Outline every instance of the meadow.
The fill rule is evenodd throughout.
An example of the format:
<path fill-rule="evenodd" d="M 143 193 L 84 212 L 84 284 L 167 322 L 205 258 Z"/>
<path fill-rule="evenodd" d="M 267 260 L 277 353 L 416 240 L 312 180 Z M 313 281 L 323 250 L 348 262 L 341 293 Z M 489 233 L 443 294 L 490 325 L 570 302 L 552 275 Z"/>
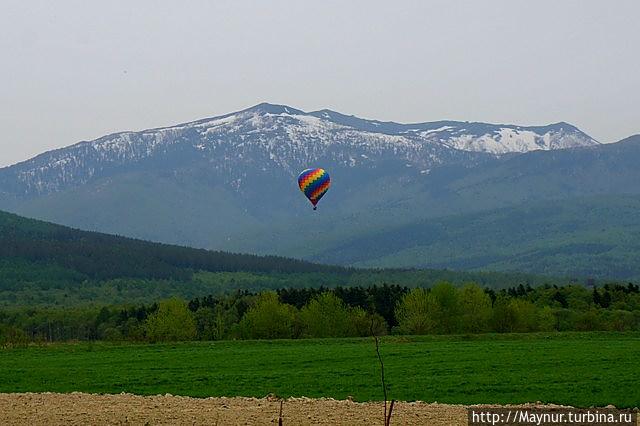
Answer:
<path fill-rule="evenodd" d="M 330 339 L 202 342 L 162 344 L 62 343 L 0 349 L 0 392 L 48 392 L 131 393 L 143 395 L 169 394 L 199 397 L 218 396 L 251 396 L 262 397 L 266 395 L 346 398 L 351 396 L 355 401 L 382 400 L 380 373 L 372 338 Z M 587 333 L 544 333 L 459 336 L 383 337 L 381 344 L 390 399 L 463 404 L 487 403 L 510 404 L 540 401 L 586 407 L 613 404 L 619 407 L 640 406 L 640 333 L 591 332 Z"/>

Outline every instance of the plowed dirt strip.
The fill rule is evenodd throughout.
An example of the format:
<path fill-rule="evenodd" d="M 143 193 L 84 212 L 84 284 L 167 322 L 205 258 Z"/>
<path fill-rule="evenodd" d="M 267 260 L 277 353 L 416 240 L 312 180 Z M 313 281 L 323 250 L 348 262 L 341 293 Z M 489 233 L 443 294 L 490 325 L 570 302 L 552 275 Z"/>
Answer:
<path fill-rule="evenodd" d="M 175 396 L 150 396 L 146 397 L 127 394 L 113 395 L 34 393 L 20 394 L 0 394 L 0 424 L 5 425 L 241 425 L 260 425 L 277 424 L 279 403 L 276 399 L 234 398 L 211 398 L 203 399 Z M 362 425 L 383 424 L 383 403 L 358 403 L 328 399 L 292 398 L 284 402 L 283 415 L 283 425 Z M 462 406 L 402 402 L 395 405 L 392 425 L 466 425 L 466 409 Z"/>

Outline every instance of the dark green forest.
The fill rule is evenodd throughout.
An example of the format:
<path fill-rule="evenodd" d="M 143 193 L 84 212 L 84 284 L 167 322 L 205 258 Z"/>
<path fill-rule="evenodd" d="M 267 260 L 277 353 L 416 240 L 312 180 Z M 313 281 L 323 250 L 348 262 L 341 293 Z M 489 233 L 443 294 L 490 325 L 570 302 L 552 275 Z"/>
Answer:
<path fill-rule="evenodd" d="M 344 271 L 343 268 L 310 263 L 303 261 L 274 256 L 260 256 L 203 250 L 151 242 L 93 232 L 83 231 L 49 223 L 25 218 L 0 211 L 0 259 L 18 259 L 42 265 L 55 265 L 60 268 L 72 271 L 86 279 L 103 280 L 119 278 L 174 279 L 189 279 L 192 273 L 199 270 L 212 272 L 227 271 L 272 272 L 331 272 Z"/>

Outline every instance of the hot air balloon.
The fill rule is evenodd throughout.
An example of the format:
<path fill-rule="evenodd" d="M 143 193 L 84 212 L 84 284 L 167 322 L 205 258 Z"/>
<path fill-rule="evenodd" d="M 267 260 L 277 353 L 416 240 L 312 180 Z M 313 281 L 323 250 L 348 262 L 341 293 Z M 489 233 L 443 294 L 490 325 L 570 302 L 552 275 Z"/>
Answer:
<path fill-rule="evenodd" d="M 301 190 L 313 205 L 313 209 L 316 210 L 318 201 L 321 199 L 330 187 L 330 176 L 323 168 L 316 168 L 314 169 L 306 169 L 298 176 L 298 184 Z"/>

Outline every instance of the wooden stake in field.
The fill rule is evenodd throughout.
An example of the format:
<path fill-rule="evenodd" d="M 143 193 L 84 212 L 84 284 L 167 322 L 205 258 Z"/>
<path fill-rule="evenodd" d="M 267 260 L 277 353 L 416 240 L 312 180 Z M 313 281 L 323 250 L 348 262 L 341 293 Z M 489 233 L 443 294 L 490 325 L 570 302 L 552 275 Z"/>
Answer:
<path fill-rule="evenodd" d="M 375 342 L 376 353 L 380 363 L 381 369 L 381 381 L 383 390 L 384 400 L 384 426 L 390 426 L 392 411 L 394 406 L 395 400 L 391 400 L 390 407 L 387 413 L 387 389 L 385 381 L 384 370 L 384 364 L 380 353 L 379 346 L 379 340 L 378 336 L 374 333 L 374 319 L 372 318 L 370 331 L 373 338 Z"/>

